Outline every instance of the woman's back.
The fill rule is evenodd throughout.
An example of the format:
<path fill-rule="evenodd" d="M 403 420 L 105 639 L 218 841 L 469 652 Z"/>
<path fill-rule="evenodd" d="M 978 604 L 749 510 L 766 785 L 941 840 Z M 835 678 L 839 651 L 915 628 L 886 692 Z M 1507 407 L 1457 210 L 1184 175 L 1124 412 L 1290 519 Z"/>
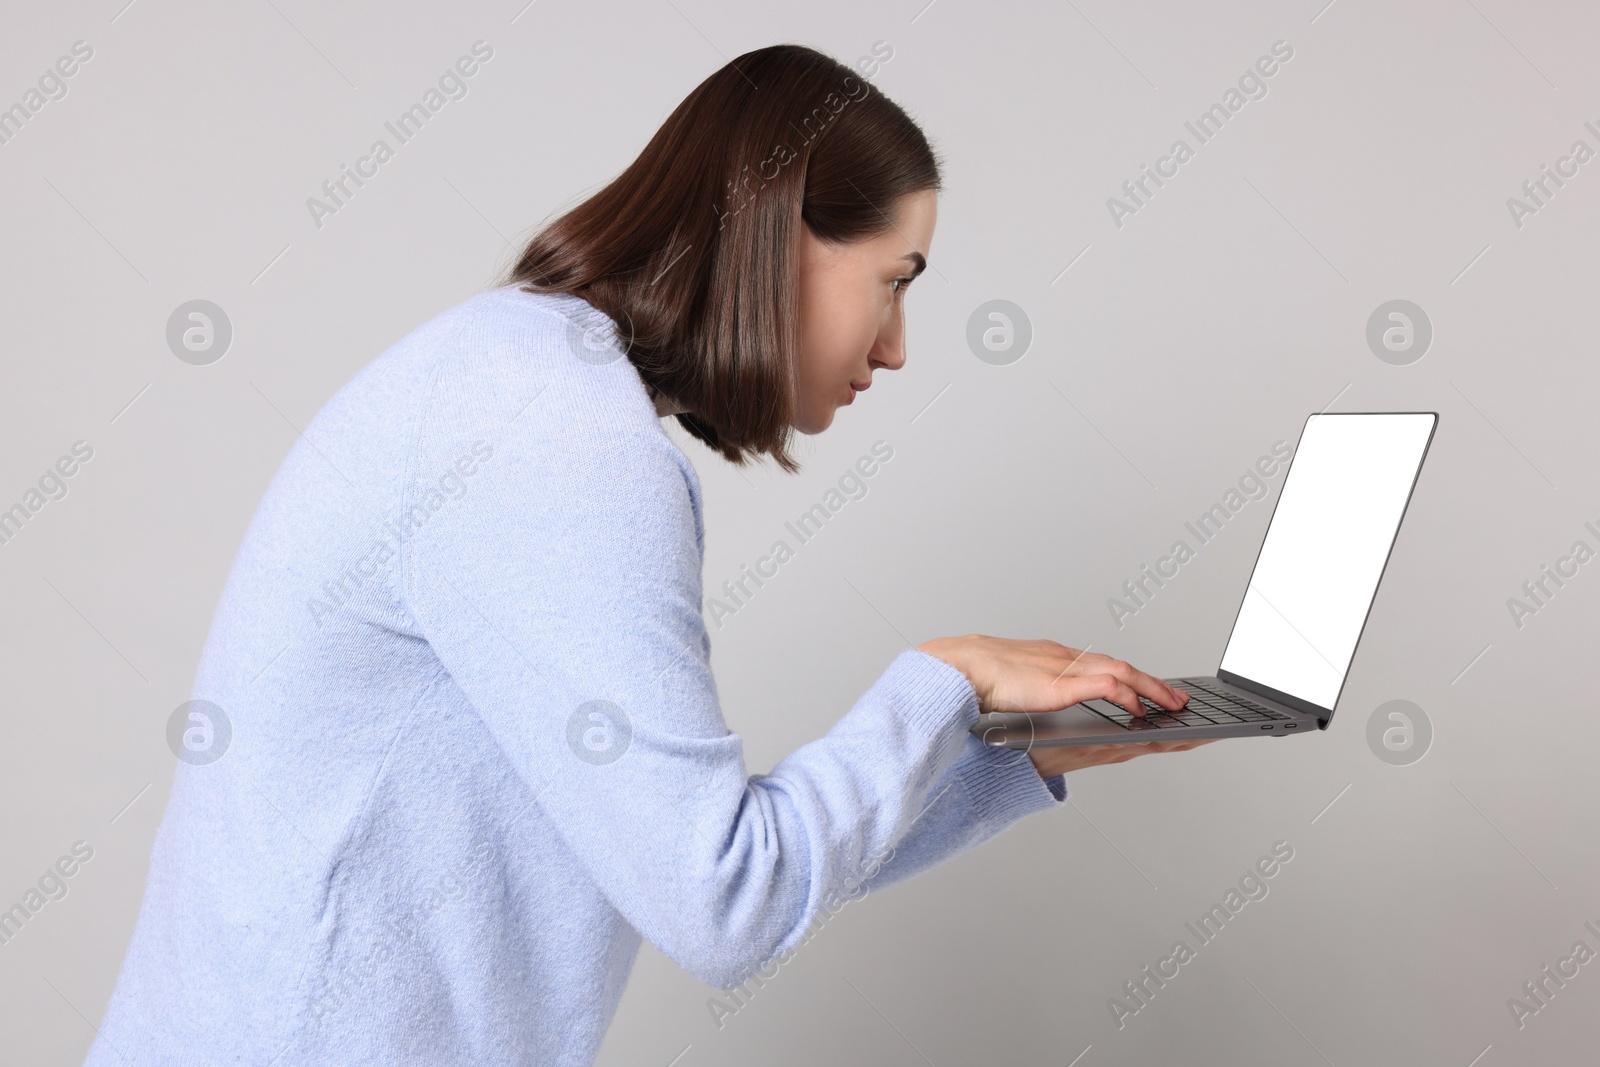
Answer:
<path fill-rule="evenodd" d="M 282 1063 L 352 1063 L 404 1054 L 420 1062 L 585 1061 L 594 1051 L 545 1044 L 570 1035 L 534 1029 L 545 1011 L 599 1037 L 639 939 L 598 891 L 552 827 L 531 808 L 535 796 L 445 668 L 409 602 L 401 570 L 414 552 L 440 571 L 419 605 L 437 619 L 440 588 L 458 595 L 443 612 L 474 614 L 470 574 L 454 574 L 444 545 L 471 530 L 474 507 L 517 483 L 496 468 L 541 457 L 567 471 L 540 483 L 577 489 L 586 448 L 615 446 L 671 463 L 668 441 L 630 364 L 573 358 L 568 315 L 583 328 L 610 324 L 580 300 L 501 289 L 474 298 L 409 335 L 362 371 L 329 402 L 292 449 L 253 520 L 221 599 L 193 693 L 223 709 L 232 733 L 216 762 L 181 765 L 153 855 L 150 887 L 103 1039 L 121 1050 L 212 1048 L 211 1064 L 238 1052 L 263 1063 L 294 1043 Z M 553 965 L 551 939 L 573 938 L 607 957 L 586 972 Z M 500 545 L 536 576 L 545 545 Z M 517 651 L 500 644 L 483 653 L 521 669 Z M 691 467 L 682 463 L 687 498 L 698 501 Z M 629 487 L 612 483 L 592 489 L 626 497 Z M 581 497 L 540 505 L 581 510 Z M 540 1013 L 524 999 L 531 983 L 539 991 Z M 98 1048 L 90 1063 L 116 1061 Z"/>

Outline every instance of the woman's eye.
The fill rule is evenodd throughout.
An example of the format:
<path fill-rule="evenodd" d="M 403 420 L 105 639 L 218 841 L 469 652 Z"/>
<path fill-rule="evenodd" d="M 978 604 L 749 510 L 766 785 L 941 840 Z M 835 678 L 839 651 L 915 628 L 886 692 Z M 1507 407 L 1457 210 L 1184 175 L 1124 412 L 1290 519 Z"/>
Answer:
<path fill-rule="evenodd" d="M 901 292 L 911 283 L 912 279 L 908 278 L 895 278 L 892 283 L 894 287 L 893 292 L 898 295 Z"/>

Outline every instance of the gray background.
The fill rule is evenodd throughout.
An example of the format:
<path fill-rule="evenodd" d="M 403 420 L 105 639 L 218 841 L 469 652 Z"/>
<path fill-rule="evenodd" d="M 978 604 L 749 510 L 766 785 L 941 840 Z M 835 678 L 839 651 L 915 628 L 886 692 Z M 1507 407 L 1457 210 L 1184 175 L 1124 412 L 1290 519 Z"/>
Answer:
<path fill-rule="evenodd" d="M 9 105 L 80 38 L 95 55 L 0 153 L 6 384 L 0 403 L 0 506 L 10 507 L 79 438 L 95 456 L 0 554 L 0 664 L 5 682 L 0 906 L 10 906 L 78 839 L 96 854 L 0 954 L 0 1009 L 14 1062 L 77 1063 L 88 1046 L 130 936 L 174 763 L 163 729 L 188 689 L 216 599 L 253 509 L 298 431 L 345 380 L 408 330 L 494 281 L 530 230 L 616 174 L 696 82 L 743 50 L 794 40 L 853 63 L 883 40 L 894 54 L 873 78 L 923 124 L 948 164 L 929 273 L 908 294 L 910 361 L 803 446 L 801 476 L 734 470 L 680 435 L 706 486 L 707 595 L 757 557 L 878 438 L 895 455 L 831 524 L 712 637 L 723 707 L 756 772 L 828 729 L 905 644 L 968 631 L 1090 645 L 1163 675 L 1210 671 L 1219 657 L 1272 502 L 1253 502 L 1120 631 L 1104 602 L 1313 410 L 1437 409 L 1442 423 L 1331 731 L 1283 745 L 1236 741 L 1072 775 L 1072 802 L 916 879 L 849 905 L 734 1018 L 712 1023 L 707 989 L 646 946 L 601 1055 L 602 1064 L 974 1063 L 1566 1064 L 1593 1057 L 1600 964 L 1588 965 L 1520 1032 L 1505 1001 L 1600 921 L 1592 779 L 1600 729 L 1577 699 L 1593 657 L 1600 563 L 1590 564 L 1519 630 L 1505 602 L 1600 520 L 1592 416 L 1600 161 L 1591 162 L 1519 230 L 1504 201 L 1600 120 L 1592 6 L 1489 0 L 980 5 L 957 0 L 756 5 L 687 0 L 406 4 L 107 2 L 8 6 L 0 48 L 0 104 Z M 339 214 L 315 228 L 304 203 L 479 38 L 495 57 Z M 1280 838 L 1296 852 L 1269 887 L 1120 1031 L 1106 1004 Z M 1295 57 L 1144 209 L 1117 229 L 1104 203 L 1280 39 Z M 163 339 L 172 309 L 197 297 L 218 302 L 233 321 L 232 349 L 209 367 L 179 362 Z M 1408 767 L 1381 762 L 1365 740 L 1371 711 L 1395 698 L 1422 706 L 1435 730 L 1430 752 Z M 1370 312 L 1403 297 L 1431 316 L 1433 347 L 1409 367 L 1380 362 L 1364 341 Z M 967 317 L 991 298 L 1025 308 L 1035 336 L 1022 360 L 994 367 L 966 348 Z"/>

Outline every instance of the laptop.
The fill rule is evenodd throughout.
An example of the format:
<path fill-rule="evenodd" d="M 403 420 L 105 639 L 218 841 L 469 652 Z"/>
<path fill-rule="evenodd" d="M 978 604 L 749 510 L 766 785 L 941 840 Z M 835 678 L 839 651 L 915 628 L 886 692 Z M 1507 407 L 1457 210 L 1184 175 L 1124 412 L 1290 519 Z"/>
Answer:
<path fill-rule="evenodd" d="M 1437 412 L 1317 413 L 1306 419 L 1216 675 L 1165 680 L 1190 696 L 1185 708 L 1171 713 L 1143 696 L 1138 714 L 1100 698 L 1045 713 L 998 712 L 981 714 L 971 731 L 991 746 L 1010 749 L 1245 736 L 1289 736 L 1328 728 L 1437 424 Z"/>

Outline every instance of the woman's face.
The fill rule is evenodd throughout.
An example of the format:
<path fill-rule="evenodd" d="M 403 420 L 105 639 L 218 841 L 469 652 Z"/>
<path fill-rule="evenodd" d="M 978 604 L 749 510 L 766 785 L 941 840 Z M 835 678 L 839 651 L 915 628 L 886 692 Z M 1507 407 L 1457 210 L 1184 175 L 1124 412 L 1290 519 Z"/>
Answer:
<path fill-rule="evenodd" d="M 906 286 L 925 266 L 936 220 L 936 194 L 932 189 L 903 196 L 890 213 L 892 225 L 880 236 L 842 245 L 827 245 L 802 224 L 800 267 L 800 355 L 797 429 L 804 434 L 817 434 L 831 425 L 836 408 L 852 402 L 855 393 L 869 387 L 874 368 L 899 369 L 906 361 L 904 306 Z"/>

